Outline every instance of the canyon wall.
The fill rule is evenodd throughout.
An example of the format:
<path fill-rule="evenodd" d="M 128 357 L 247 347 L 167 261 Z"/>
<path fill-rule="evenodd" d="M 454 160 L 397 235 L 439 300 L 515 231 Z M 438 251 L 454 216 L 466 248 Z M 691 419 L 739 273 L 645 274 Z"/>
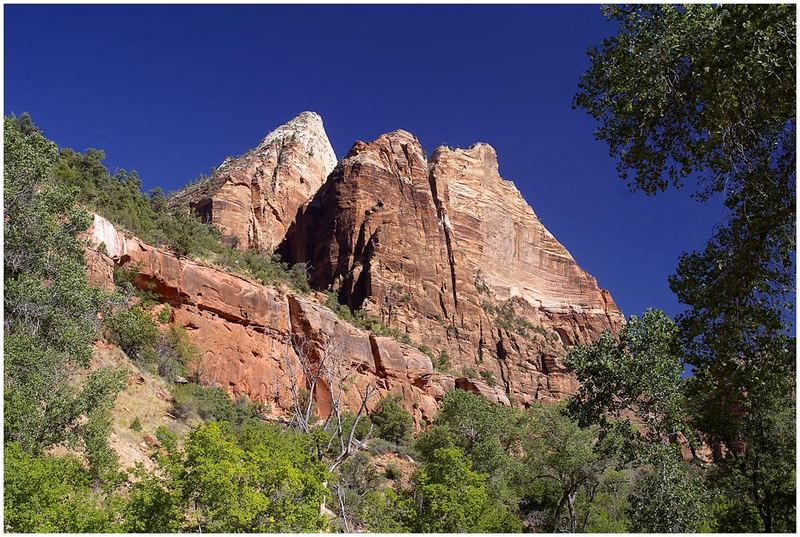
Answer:
<path fill-rule="evenodd" d="M 101 217 L 96 215 L 89 236 L 91 247 L 86 250 L 88 277 L 93 286 L 113 288 L 113 267 L 123 267 L 136 272 L 134 284 L 156 294 L 162 302 L 171 304 L 171 323 L 184 328 L 202 354 L 197 373 L 205 383 L 222 387 L 234 397 L 243 396 L 270 406 L 276 416 L 284 414 L 292 408 L 291 375 L 303 382 L 299 352 L 311 363 L 318 363 L 323 352 L 330 352 L 332 342 L 344 363 L 349 386 L 343 397 L 344 408 L 356 411 L 369 384 L 382 396 L 371 399 L 371 406 L 388 394 L 399 396 L 418 424 L 429 422 L 435 414 L 438 400 L 458 383 L 497 402 L 509 404 L 504 394 L 478 380 L 460 379 L 434 371 L 430 357 L 413 346 L 368 333 L 343 321 L 333 312 L 318 302 L 320 297 L 292 294 L 200 262 L 178 257 L 168 251 L 150 246 L 133 237 L 127 237 Z M 330 387 L 322 378 L 317 395 L 317 405 L 321 414 L 326 415 L 330 407 Z"/>
<path fill-rule="evenodd" d="M 368 384 L 385 394 L 398 394 L 419 424 L 430 421 L 444 392 L 457 388 L 469 390 L 502 404 L 524 407 L 536 401 L 556 401 L 576 392 L 576 381 L 561 364 L 570 346 L 594 341 L 605 329 L 615 333 L 625 320 L 613 300 L 547 230 L 513 184 L 500 176 L 496 151 L 483 142 L 466 149 L 437 148 L 429 158 L 413 134 L 398 129 L 371 142 L 358 141 L 338 164 L 318 115 L 306 112 L 270 133 L 259 146 L 238 159 L 227 160 L 211 178 L 183 189 L 169 200 L 173 207 L 189 205 L 216 225 L 233 245 L 280 253 L 285 261 L 307 263 L 312 288 L 335 293 L 340 303 L 362 311 L 410 338 L 411 346 L 352 327 L 323 305 L 327 297 L 321 293 L 297 294 L 267 286 L 198 261 L 184 259 L 124 235 L 98 216 L 91 232 L 93 245 L 105 244 L 107 255 L 90 249 L 87 258 L 90 275 L 97 284 L 109 287 L 112 266 L 137 267 L 136 285 L 152 288 L 162 300 L 172 305 L 173 323 L 184 327 L 203 355 L 200 372 L 205 381 L 270 405 L 277 414 L 291 408 L 290 379 L 299 379 L 301 356 L 317 363 L 334 341 L 352 377 L 344 405 L 355 411 Z M 330 387 L 323 382 L 317 394 L 318 408 L 323 415 L 330 409 Z"/>
<path fill-rule="evenodd" d="M 384 135 L 372 142 L 357 142 L 310 202 L 302 209 L 279 251 L 293 261 L 309 263 L 313 287 L 336 291 L 341 302 L 379 318 L 383 323 L 406 332 L 415 343 L 431 348 L 435 355 L 446 356 L 454 373 L 475 372 L 488 382 L 496 382 L 507 395 L 524 406 L 535 400 L 557 400 L 576 391 L 575 381 L 564 370 L 561 360 L 569 346 L 594 341 L 604 330 L 617 331 L 624 318 L 608 292 L 600 288 L 594 278 L 579 267 L 567 250 L 549 233 L 512 183 L 500 178 L 496 153 L 488 144 L 477 144 L 467 149 L 437 148 L 428 160 L 417 138 L 402 129 Z"/>

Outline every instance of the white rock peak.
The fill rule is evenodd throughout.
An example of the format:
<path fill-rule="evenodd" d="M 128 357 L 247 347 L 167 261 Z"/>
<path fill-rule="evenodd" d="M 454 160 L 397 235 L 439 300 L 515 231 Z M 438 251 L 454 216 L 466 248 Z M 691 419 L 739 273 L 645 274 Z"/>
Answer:
<path fill-rule="evenodd" d="M 297 143 L 302 144 L 308 153 L 317 156 L 322 162 L 327 175 L 337 164 L 337 158 L 325 130 L 322 118 L 318 113 L 310 111 L 304 111 L 286 123 L 278 127 L 267 135 L 258 146 L 257 150 L 267 150 L 277 145 L 282 146 L 291 143 Z"/>

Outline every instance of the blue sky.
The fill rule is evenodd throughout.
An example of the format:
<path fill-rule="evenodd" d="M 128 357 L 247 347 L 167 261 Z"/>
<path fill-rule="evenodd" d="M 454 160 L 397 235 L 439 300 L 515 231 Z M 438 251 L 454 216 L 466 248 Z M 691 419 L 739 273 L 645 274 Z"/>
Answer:
<path fill-rule="evenodd" d="M 570 106 L 580 73 L 589 65 L 585 50 L 614 31 L 596 6 L 31 6 L 7 5 L 5 9 L 5 113 L 28 111 L 45 133 L 60 145 L 82 150 L 92 146 L 106 150 L 108 168 L 138 169 L 146 187 L 173 190 L 224 160 L 255 145 L 267 132 L 305 109 L 321 113 L 337 156 L 342 157 L 357 139 L 369 140 L 399 127 L 415 133 L 429 152 L 440 143 L 466 147 L 479 140 L 492 144 L 498 151 L 501 175 L 514 181 L 541 219 L 581 264 L 610 291 L 627 316 L 653 305 L 673 314 L 681 309 L 665 281 L 683 251 L 702 247 L 723 215 L 719 200 L 700 204 L 690 199 L 688 191 L 673 191 L 653 197 L 630 193 L 618 176 L 605 144 L 593 138 L 594 120 Z"/>

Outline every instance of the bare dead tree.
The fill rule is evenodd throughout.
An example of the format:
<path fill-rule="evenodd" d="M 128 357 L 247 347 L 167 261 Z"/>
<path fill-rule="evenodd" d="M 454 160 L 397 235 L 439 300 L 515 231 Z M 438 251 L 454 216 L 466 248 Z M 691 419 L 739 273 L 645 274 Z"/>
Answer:
<path fill-rule="evenodd" d="M 361 396 L 361 404 L 355 418 L 352 426 L 349 432 L 347 440 L 342 450 L 329 469 L 332 471 L 353 452 L 354 437 L 358 424 L 365 414 L 369 399 L 379 392 L 370 384 L 369 384 Z M 373 427 L 371 427 L 367 437 L 372 433 Z"/>
<path fill-rule="evenodd" d="M 292 340 L 297 358 L 296 362 L 291 355 L 286 357 L 286 365 L 288 380 L 288 388 L 292 401 L 293 422 L 303 432 L 309 432 L 312 414 L 314 397 L 319 376 L 320 368 L 324 366 L 324 356 L 320 357 L 318 364 L 314 364 L 312 359 L 314 352 L 314 342 L 303 336 L 298 336 Z"/>
<path fill-rule="evenodd" d="M 379 392 L 372 385 L 368 385 L 362 394 L 359 389 L 360 405 L 351 427 L 346 432 L 343 411 L 343 400 L 350 387 L 355 368 L 346 352 L 346 346 L 340 338 L 334 336 L 327 339 L 322 346 L 304 336 L 297 336 L 293 341 L 297 359 L 288 356 L 286 364 L 289 381 L 288 387 L 292 400 L 293 421 L 300 430 L 308 433 L 311 429 L 314 407 L 314 401 L 318 399 L 321 386 L 326 386 L 330 400 L 330 411 L 322 426 L 323 430 L 332 434 L 325 451 L 330 451 L 335 441 L 339 443 L 337 455 L 332 463 L 331 470 L 335 468 L 354 451 L 355 432 L 360 422 L 366 414 L 368 401 Z M 373 432 L 371 427 L 367 437 Z"/>

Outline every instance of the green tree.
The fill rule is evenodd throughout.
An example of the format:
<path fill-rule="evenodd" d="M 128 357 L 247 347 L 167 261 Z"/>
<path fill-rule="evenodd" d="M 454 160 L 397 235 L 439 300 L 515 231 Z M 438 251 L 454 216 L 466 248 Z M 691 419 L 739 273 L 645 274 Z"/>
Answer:
<path fill-rule="evenodd" d="M 413 476 L 413 496 L 415 500 L 416 510 L 412 528 L 418 532 L 520 532 L 520 523 L 500 504 L 491 499 L 486 489 L 486 476 L 472 470 L 469 460 L 458 448 L 439 448 L 431 454 L 428 461 Z"/>
<path fill-rule="evenodd" d="M 173 482 L 148 472 L 140 466 L 132 471 L 136 479 L 130 486 L 128 492 L 122 499 L 120 510 L 123 516 L 120 530 L 129 533 L 173 533 L 180 532 L 184 521 L 183 507 L 178 489 Z"/>
<path fill-rule="evenodd" d="M 520 459 L 515 455 L 520 442 L 525 435 L 524 418 L 520 411 L 501 405 L 491 404 L 484 397 L 462 390 L 454 390 L 444 395 L 441 407 L 434 420 L 433 426 L 419 436 L 416 446 L 425 461 L 439 448 L 457 447 L 462 450 L 469 459 L 474 470 L 488 475 L 487 486 L 490 496 L 516 512 L 519 503 L 520 487 L 527 480 Z"/>
<path fill-rule="evenodd" d="M 688 434 L 682 376 L 683 366 L 678 338 L 678 330 L 673 321 L 661 311 L 649 309 L 641 317 L 631 316 L 621 330 L 616 339 L 606 332 L 593 344 L 574 347 L 565 359 L 565 366 L 576 374 L 581 386 L 568 405 L 569 412 L 584 426 L 598 424 L 606 428 L 633 414 L 642 426 L 638 430 L 644 433 L 650 441 L 658 442 L 667 440 L 669 436 L 684 431 Z"/>
<path fill-rule="evenodd" d="M 101 498 L 92 493 L 90 486 L 91 475 L 77 458 L 34 455 L 29 454 L 17 443 L 11 442 L 4 445 L 4 529 L 8 532 L 99 532 L 113 530 L 112 513 L 101 505 Z"/>
<path fill-rule="evenodd" d="M 130 527 L 149 527 L 170 528 L 174 525 L 173 513 L 177 500 L 180 513 L 190 513 L 183 528 L 188 531 L 251 532 L 310 532 L 326 529 L 326 522 L 320 514 L 320 504 L 328 496 L 324 483 L 328 477 L 325 467 L 314 458 L 309 438 L 305 435 L 286 429 L 253 423 L 244 426 L 235 434 L 229 426 L 210 421 L 190 432 L 181 450 L 175 440 L 163 435 L 169 454 L 158 457 L 161 469 L 166 476 L 162 482 L 147 482 L 139 492 L 137 507 L 145 516 L 137 516 L 128 522 Z"/>
<path fill-rule="evenodd" d="M 88 367 L 94 341 L 98 336 L 98 312 L 106 311 L 111 303 L 110 297 L 87 285 L 82 245 L 77 236 L 91 223 L 88 214 L 75 207 L 75 191 L 52 179 L 50 173 L 56 158 L 56 147 L 28 120 L 9 117 L 4 119 L 4 181 L 5 250 L 4 255 L 5 312 L 4 437 L 6 442 L 17 442 L 24 449 L 34 454 L 51 445 L 68 442 L 83 444 L 96 475 L 107 469 L 114 460 L 105 443 L 109 425 L 108 409 L 123 385 L 123 375 L 109 370 L 96 370 L 83 382 L 75 381 L 76 373 Z"/>
<path fill-rule="evenodd" d="M 723 196 L 727 215 L 702 251 L 684 254 L 669 283 L 681 302 L 690 307 L 677 318 L 685 354 L 694 371 L 688 392 L 695 424 L 712 443 L 726 445 L 726 457 L 711 475 L 733 500 L 743 502 L 742 511 L 756 505 L 765 531 L 788 530 L 795 528 L 795 443 L 784 440 L 794 436 L 795 419 L 784 410 L 795 408 L 796 343 L 789 329 L 795 305 L 796 137 L 796 8 L 789 5 L 725 5 L 608 7 L 608 15 L 619 23 L 618 32 L 590 51 L 591 67 L 582 77 L 575 104 L 587 110 L 599 122 L 598 137 L 609 144 L 612 156 L 619 157 L 619 170 L 633 188 L 651 194 L 696 179 L 695 196 L 702 201 L 716 194 Z M 769 454 L 768 466 L 755 454 Z"/>
<path fill-rule="evenodd" d="M 372 414 L 370 418 L 376 429 L 376 435 L 380 438 L 399 444 L 404 441 L 408 440 L 413 429 L 413 420 L 410 414 L 400 406 L 396 399 L 388 397 L 381 400 Z"/>
<path fill-rule="evenodd" d="M 359 516 L 369 532 L 376 533 L 407 533 L 413 531 L 416 518 L 416 513 L 413 499 L 410 494 L 390 488 L 367 491 L 359 511 Z"/>
<path fill-rule="evenodd" d="M 614 435 L 608 434 L 601 438 L 598 426 L 581 427 L 564 413 L 563 405 L 548 406 L 536 405 L 529 410 L 529 426 L 523 442 L 526 455 L 525 461 L 529 470 L 528 479 L 534 481 L 548 480 L 553 483 L 557 492 L 557 502 L 549 514 L 548 532 L 562 531 L 577 532 L 579 522 L 584 521 L 584 526 L 588 523 L 587 516 L 579 511 L 580 503 L 586 509 L 597 494 L 607 481 L 619 479 L 612 471 L 617 462 L 618 440 Z M 580 502 L 579 495 L 584 495 Z"/>
<path fill-rule="evenodd" d="M 629 499 L 630 505 L 628 511 L 630 522 L 630 530 L 636 532 L 673 533 L 694 533 L 709 529 L 707 525 L 708 515 L 706 511 L 708 495 L 699 476 L 684 464 L 671 458 L 666 458 L 659 464 L 645 471 L 639 478 Z"/>
<path fill-rule="evenodd" d="M 567 367 L 575 373 L 582 386 L 568 404 L 569 413 L 585 425 L 598 424 L 605 431 L 613 431 L 626 440 L 620 452 L 620 462 L 642 474 L 630 499 L 629 518 L 632 531 L 663 532 L 697 531 L 710 515 L 705 508 L 706 491 L 698 479 L 679 458 L 677 451 L 670 443 L 678 432 L 692 438 L 686 406 L 678 329 L 670 318 L 660 311 L 649 309 L 640 317 L 632 315 L 615 340 L 608 332 L 593 344 L 574 348 L 565 360 Z"/>
<path fill-rule="evenodd" d="M 144 365 L 148 359 L 153 359 L 153 351 L 159 337 L 159 333 L 150 313 L 139 306 L 135 306 L 128 309 L 122 309 L 106 319 L 105 324 L 110 329 L 120 348 L 133 359 Z"/>

